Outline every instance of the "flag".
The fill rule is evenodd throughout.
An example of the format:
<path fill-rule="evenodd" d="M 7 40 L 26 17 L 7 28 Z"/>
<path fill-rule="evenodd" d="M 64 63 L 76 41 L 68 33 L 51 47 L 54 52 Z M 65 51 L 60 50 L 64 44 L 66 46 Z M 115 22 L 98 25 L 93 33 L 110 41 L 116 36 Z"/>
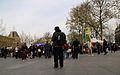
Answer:
<path fill-rule="evenodd" d="M 84 43 L 88 42 L 87 41 L 86 34 L 84 32 Z"/>

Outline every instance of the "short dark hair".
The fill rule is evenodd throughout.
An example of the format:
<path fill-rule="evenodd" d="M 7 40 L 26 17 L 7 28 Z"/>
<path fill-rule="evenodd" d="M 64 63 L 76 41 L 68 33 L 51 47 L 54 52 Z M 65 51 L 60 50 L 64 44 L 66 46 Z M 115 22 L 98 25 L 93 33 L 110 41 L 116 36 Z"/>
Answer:
<path fill-rule="evenodd" d="M 53 29 L 58 32 L 61 31 L 59 27 L 57 26 Z"/>

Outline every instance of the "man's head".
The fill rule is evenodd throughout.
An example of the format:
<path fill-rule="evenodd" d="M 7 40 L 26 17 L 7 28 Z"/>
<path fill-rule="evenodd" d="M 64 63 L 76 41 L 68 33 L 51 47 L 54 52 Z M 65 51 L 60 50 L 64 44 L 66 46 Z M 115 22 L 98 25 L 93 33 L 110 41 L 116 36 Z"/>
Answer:
<path fill-rule="evenodd" d="M 57 26 L 53 29 L 57 32 L 60 32 L 61 31 L 59 27 Z"/>

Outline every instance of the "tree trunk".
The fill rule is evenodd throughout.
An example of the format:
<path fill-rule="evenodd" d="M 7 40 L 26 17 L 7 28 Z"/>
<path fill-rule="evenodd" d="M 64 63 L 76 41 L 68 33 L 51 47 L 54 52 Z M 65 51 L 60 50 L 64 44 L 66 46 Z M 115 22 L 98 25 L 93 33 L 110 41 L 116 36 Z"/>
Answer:
<path fill-rule="evenodd" d="M 101 31 L 101 41 L 103 39 L 102 34 L 103 36 L 103 31 L 102 20 L 102 10 L 100 5 L 100 25 L 101 29 L 100 27 Z"/>

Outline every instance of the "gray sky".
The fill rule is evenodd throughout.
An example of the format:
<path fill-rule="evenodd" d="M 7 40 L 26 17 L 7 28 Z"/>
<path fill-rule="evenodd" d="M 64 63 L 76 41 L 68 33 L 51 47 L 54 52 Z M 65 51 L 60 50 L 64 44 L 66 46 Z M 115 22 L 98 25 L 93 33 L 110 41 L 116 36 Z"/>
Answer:
<path fill-rule="evenodd" d="M 26 33 L 32 33 L 30 34 L 35 35 L 39 37 L 43 36 L 43 33 L 48 32 L 49 32 L 53 33 L 55 25 L 56 26 L 60 26 L 61 30 L 65 32 L 66 33 L 67 33 L 67 29 L 65 27 L 66 19 L 69 15 L 69 13 L 70 9 L 79 4 L 83 1 L 85 0 L 0 0 L 0 19 L 2 19 L 4 24 L 6 24 L 7 29 L 6 31 L 7 33 L 13 30 L 15 30 L 19 33 L 25 32 Z"/>

